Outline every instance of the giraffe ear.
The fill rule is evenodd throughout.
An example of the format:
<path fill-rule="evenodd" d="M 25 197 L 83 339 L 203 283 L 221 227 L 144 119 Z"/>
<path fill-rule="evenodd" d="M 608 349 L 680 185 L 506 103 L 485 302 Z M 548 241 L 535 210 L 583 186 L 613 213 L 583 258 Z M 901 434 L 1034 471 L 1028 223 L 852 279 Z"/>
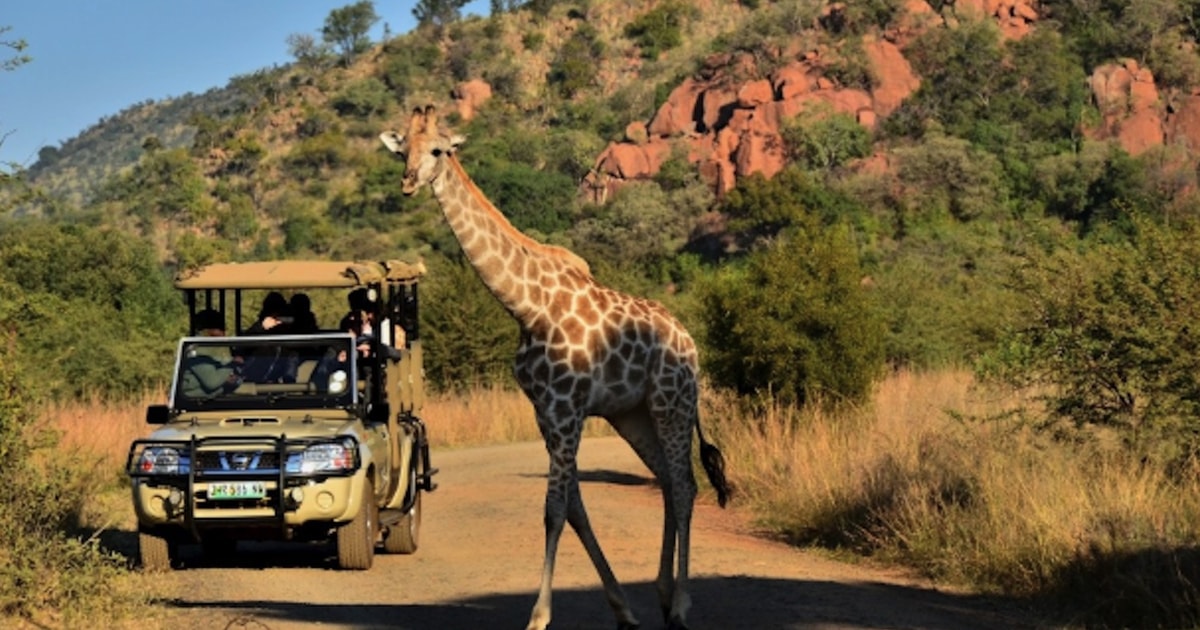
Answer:
<path fill-rule="evenodd" d="M 455 150 L 462 145 L 466 141 L 466 137 L 460 134 L 454 134 L 450 136 L 450 140 L 451 150 Z"/>
<path fill-rule="evenodd" d="M 403 148 L 404 136 L 394 131 L 388 131 L 380 134 L 379 138 L 388 149 L 394 153 L 403 153 Z"/>

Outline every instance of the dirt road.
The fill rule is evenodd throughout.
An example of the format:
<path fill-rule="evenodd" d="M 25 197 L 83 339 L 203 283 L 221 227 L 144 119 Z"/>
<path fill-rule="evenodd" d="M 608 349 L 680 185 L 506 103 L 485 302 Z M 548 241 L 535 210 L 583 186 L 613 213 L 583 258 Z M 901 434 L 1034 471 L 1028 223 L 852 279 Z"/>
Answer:
<path fill-rule="evenodd" d="M 311 629 L 315 628 L 482 629 L 524 629 L 539 580 L 542 551 L 542 507 L 547 456 L 539 442 L 434 452 L 440 488 L 426 496 L 419 551 L 413 556 L 377 555 L 374 568 L 364 573 L 333 570 L 330 546 L 242 545 L 235 557 L 219 565 L 192 558 L 188 568 L 168 575 L 177 598 L 168 603 L 167 626 L 191 628 Z M 692 549 L 693 607 L 689 620 L 694 630 L 759 629 L 835 630 L 920 628 L 936 630 L 1034 627 L 1016 604 L 939 591 L 902 573 L 841 564 L 751 535 L 744 514 L 705 503 L 697 506 Z M 618 437 L 585 439 L 579 456 L 584 498 L 597 535 L 644 628 L 662 628 L 654 587 L 662 514 L 660 497 L 645 468 Z M 595 573 L 576 537 L 568 529 L 559 548 L 552 629 L 605 629 L 616 627 Z"/>

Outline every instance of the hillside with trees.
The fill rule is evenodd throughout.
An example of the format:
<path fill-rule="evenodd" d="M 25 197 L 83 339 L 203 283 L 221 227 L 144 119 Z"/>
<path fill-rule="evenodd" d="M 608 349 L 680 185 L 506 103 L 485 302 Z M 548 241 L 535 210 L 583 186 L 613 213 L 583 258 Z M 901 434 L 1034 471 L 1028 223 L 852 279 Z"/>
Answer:
<path fill-rule="evenodd" d="M 664 300 L 685 318 L 706 346 L 707 369 L 719 385 L 801 401 L 814 397 L 861 401 L 884 368 L 986 365 L 1008 375 L 1015 362 L 1062 354 L 1063 335 L 1099 335 L 1058 321 L 1062 329 L 1027 330 L 1055 296 L 1025 276 L 1109 246 L 1140 249 L 1189 227 L 1195 212 L 1195 169 L 1183 116 L 1200 68 L 1193 49 L 1195 8 L 1188 3 L 1108 4 L 1097 14 L 1074 2 L 928 4 L 885 0 L 845 5 L 798 0 L 774 2 L 496 2 L 490 17 L 460 19 L 461 1 L 419 3 L 417 30 L 371 43 L 365 35 L 377 18 L 369 0 L 334 10 L 313 33 L 288 37 L 295 63 L 233 78 L 224 90 L 130 108 L 51 151 L 24 175 L 25 197 L 11 196 L 3 281 L 17 291 L 63 301 L 77 298 L 19 272 L 28 231 L 51 233 L 37 238 L 127 241 L 152 259 L 122 269 L 161 264 L 163 274 L 212 261 L 303 257 L 352 258 L 423 257 L 434 270 L 428 302 L 432 373 L 441 385 L 507 378 L 504 351 L 462 362 L 465 348 L 489 348 L 510 325 L 465 271 L 459 251 L 430 197 L 405 198 L 399 191 L 400 166 L 375 139 L 417 105 L 433 102 L 447 112 L 448 125 L 469 137 L 460 158 L 475 181 L 521 230 L 584 255 L 604 282 Z M 1130 141 L 1146 75 L 1159 103 L 1159 139 Z M 1100 67 L 1126 71 L 1128 101 L 1119 112 L 1108 101 L 1123 92 L 1096 88 Z M 1091 393 L 1138 399 L 1147 384 L 1134 372 Z M 483 326 L 459 321 L 448 295 L 467 296 Z M 170 303 L 157 292 L 124 299 L 114 287 L 114 301 L 127 306 Z M 1063 403 L 1077 422 L 1097 420 L 1078 410 L 1109 405 L 1090 400 Z M 1082 266 L 1078 286 L 1108 282 L 1100 266 Z M 158 317 L 150 332 L 168 339 L 179 319 Z M 1166 279 L 1181 296 L 1192 294 L 1181 277 Z M 1157 322 L 1186 337 L 1184 324 Z M 26 304 L 21 315 L 32 322 L 38 309 Z M 1179 344 L 1179 338 L 1127 342 Z M 1018 365 L 1026 377 L 1040 366 Z"/>

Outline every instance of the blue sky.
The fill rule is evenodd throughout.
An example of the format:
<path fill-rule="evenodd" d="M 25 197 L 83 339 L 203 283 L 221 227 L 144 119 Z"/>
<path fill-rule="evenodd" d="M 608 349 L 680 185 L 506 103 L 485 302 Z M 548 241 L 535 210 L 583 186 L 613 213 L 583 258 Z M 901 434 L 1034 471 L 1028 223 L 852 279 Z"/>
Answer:
<path fill-rule="evenodd" d="M 0 73 L 0 133 L 10 133 L 0 147 L 0 161 L 32 165 L 43 145 L 57 146 L 101 120 L 137 103 L 204 91 L 226 85 L 230 78 L 291 61 L 285 38 L 294 33 L 308 33 L 319 39 L 321 28 L 330 11 L 352 4 L 357 0 L 13 0 L 0 7 L 0 26 L 12 27 L 0 37 L 5 40 L 25 39 L 32 62 L 10 72 Z M 407 33 L 416 25 L 411 11 L 416 1 L 374 0 L 375 10 L 381 19 L 370 34 L 375 42 L 381 38 L 385 21 L 393 34 Z M 485 0 L 472 0 L 462 11 L 486 16 L 490 3 Z M 6 47 L 0 53 L 5 58 L 12 56 Z"/>

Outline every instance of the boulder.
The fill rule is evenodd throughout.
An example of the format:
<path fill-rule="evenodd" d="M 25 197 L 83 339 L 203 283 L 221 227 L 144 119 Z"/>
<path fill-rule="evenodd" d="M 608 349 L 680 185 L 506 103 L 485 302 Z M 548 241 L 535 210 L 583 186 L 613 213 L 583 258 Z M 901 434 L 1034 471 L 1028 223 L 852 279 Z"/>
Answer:
<path fill-rule="evenodd" d="M 737 93 L 737 106 L 740 108 L 752 109 L 762 104 L 774 100 L 774 91 L 771 82 L 766 79 L 758 79 L 760 80 L 751 81 L 741 86 Z"/>
<path fill-rule="evenodd" d="M 874 113 L 879 117 L 886 117 L 896 110 L 906 98 L 919 88 L 920 80 L 897 45 L 889 41 L 864 38 L 864 50 L 879 84 L 872 89 L 871 94 Z"/>
<path fill-rule="evenodd" d="M 1089 79 L 1094 101 L 1101 113 L 1100 127 L 1087 130 L 1088 135 L 1096 139 L 1115 139 L 1130 155 L 1138 155 L 1153 147 L 1162 146 L 1167 139 L 1168 127 L 1164 109 L 1152 74 L 1148 69 L 1140 68 L 1136 61 L 1129 59 L 1119 63 L 1111 63 L 1097 67 Z"/>
<path fill-rule="evenodd" d="M 693 78 L 688 78 L 673 90 L 666 101 L 657 111 L 648 125 L 649 134 L 657 136 L 670 136 L 686 134 L 694 131 L 696 127 L 694 117 L 697 103 L 705 87 Z"/>
<path fill-rule="evenodd" d="M 457 111 L 464 120 L 471 120 L 479 108 L 493 96 L 491 85 L 482 79 L 474 79 L 457 84 L 451 94 L 454 100 Z"/>

